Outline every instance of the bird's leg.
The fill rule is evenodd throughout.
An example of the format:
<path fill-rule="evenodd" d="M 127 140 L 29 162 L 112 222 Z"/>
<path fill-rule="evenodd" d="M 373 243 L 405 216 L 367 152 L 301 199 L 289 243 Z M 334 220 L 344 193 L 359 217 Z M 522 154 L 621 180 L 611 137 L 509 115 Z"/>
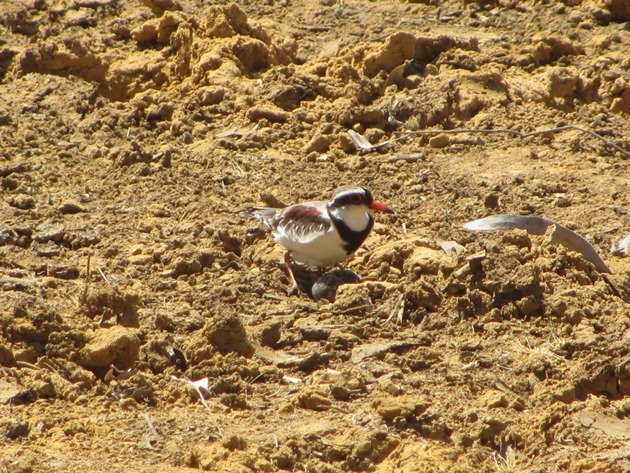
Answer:
<path fill-rule="evenodd" d="M 287 292 L 290 294 L 297 294 L 299 291 L 299 287 L 293 273 L 291 266 L 292 261 L 291 251 L 287 251 L 284 256 L 285 265 L 287 269 L 288 274 L 291 281 L 291 285 Z"/>

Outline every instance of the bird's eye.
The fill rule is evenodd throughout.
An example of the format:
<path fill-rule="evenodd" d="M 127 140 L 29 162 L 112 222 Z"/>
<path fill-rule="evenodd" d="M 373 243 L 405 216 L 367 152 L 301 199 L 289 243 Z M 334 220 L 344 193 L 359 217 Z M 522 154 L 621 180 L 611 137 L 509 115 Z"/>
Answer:
<path fill-rule="evenodd" d="M 352 194 L 350 197 L 350 201 L 354 204 L 358 204 L 362 203 L 363 199 L 362 196 L 361 196 L 357 194 Z"/>

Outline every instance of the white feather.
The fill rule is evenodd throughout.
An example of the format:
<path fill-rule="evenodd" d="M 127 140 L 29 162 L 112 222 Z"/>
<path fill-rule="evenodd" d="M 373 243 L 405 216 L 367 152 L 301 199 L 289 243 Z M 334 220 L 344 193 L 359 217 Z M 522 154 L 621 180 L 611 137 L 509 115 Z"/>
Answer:
<path fill-rule="evenodd" d="M 365 230 L 369 223 L 368 207 L 363 205 L 353 205 L 333 209 L 332 212 L 335 216 L 341 218 L 350 229 L 356 232 Z"/>
<path fill-rule="evenodd" d="M 328 266 L 333 265 L 344 260 L 348 257 L 344 248 L 344 243 L 333 225 L 324 233 L 313 233 L 310 239 L 302 239 L 298 240 L 289 236 L 283 227 L 278 227 L 274 232 L 274 237 L 275 241 L 283 246 L 288 250 L 292 251 L 294 260 L 303 263 L 314 266 Z"/>

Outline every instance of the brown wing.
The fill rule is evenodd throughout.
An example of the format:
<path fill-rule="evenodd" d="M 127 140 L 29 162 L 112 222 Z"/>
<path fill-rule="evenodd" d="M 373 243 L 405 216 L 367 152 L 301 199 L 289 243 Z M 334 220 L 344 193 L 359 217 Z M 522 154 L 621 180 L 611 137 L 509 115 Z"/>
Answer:
<path fill-rule="evenodd" d="M 289 207 L 284 210 L 280 216 L 281 219 L 295 219 L 314 220 L 324 217 L 323 210 L 317 206 L 309 203 L 304 204 L 297 204 Z"/>
<path fill-rule="evenodd" d="M 332 223 L 325 210 L 325 203 L 315 203 L 298 204 L 291 206 L 284 210 L 278 218 L 276 225 L 276 230 L 281 232 L 290 239 L 300 243 L 306 243 L 310 241 L 314 238 L 328 231 L 331 227 Z"/>

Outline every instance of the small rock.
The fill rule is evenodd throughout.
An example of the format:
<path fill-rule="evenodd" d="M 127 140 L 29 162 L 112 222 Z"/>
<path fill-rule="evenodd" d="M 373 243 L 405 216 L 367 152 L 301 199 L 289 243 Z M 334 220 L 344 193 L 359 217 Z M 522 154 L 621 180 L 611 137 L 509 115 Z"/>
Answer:
<path fill-rule="evenodd" d="M 284 111 L 275 105 L 268 104 L 263 106 L 256 106 L 251 108 L 247 113 L 248 118 L 252 121 L 257 121 L 264 118 L 273 123 L 284 123 L 288 121 L 290 116 L 290 113 Z"/>
<path fill-rule="evenodd" d="M 259 327 L 257 331 L 258 335 L 261 345 L 265 346 L 274 347 L 281 338 L 281 334 L 282 322 L 275 320 L 271 320 L 264 323 Z"/>
<path fill-rule="evenodd" d="M 43 380 L 35 380 L 32 384 L 32 388 L 34 392 L 38 398 L 50 398 L 54 397 L 56 393 L 55 388 L 52 382 Z"/>
<path fill-rule="evenodd" d="M 64 24 L 67 26 L 75 26 L 88 27 L 96 25 L 96 19 L 93 17 L 91 12 L 81 10 L 81 11 L 70 12 L 66 14 Z"/>
<path fill-rule="evenodd" d="M 242 356 L 251 357 L 254 353 L 254 348 L 250 342 L 244 327 L 239 317 L 234 314 L 217 313 L 208 320 L 202 330 L 186 341 L 186 352 L 190 360 L 195 363 L 211 358 L 217 352 L 225 354 L 228 353 L 236 353 Z"/>
<path fill-rule="evenodd" d="M 35 202 L 32 197 L 17 197 L 8 201 L 8 203 L 13 207 L 17 208 L 21 210 L 28 210 L 34 208 Z"/>
<path fill-rule="evenodd" d="M 9 439 L 14 440 L 21 437 L 27 437 L 30 430 L 30 426 L 28 421 L 13 421 L 9 426 L 5 435 Z"/>
<path fill-rule="evenodd" d="M 138 42 L 152 42 L 156 41 L 157 37 L 158 28 L 159 20 L 153 19 L 133 29 L 130 34 L 133 39 Z"/>
<path fill-rule="evenodd" d="M 12 118 L 9 112 L 2 110 L 4 111 L 0 111 L 0 126 L 6 125 L 11 123 L 12 122 Z"/>
<path fill-rule="evenodd" d="M 41 285 L 43 288 L 47 288 L 54 289 L 58 287 L 59 283 L 56 278 L 46 276 L 48 277 L 45 277 L 41 278 Z"/>
<path fill-rule="evenodd" d="M 140 340 L 136 330 L 119 326 L 115 326 L 110 328 L 101 329 L 96 332 L 93 338 L 80 352 L 81 360 L 81 365 L 88 367 L 104 367 L 112 364 L 121 369 L 130 368 L 138 356 L 140 345 Z"/>
<path fill-rule="evenodd" d="M 0 246 L 12 244 L 15 242 L 15 235 L 11 229 L 7 228 L 2 228 L 4 229 L 0 229 Z"/>
<path fill-rule="evenodd" d="M 301 320 L 295 322 L 295 327 L 299 329 L 300 333 L 304 340 L 311 341 L 320 341 L 328 339 L 332 331 L 331 327 L 324 326 L 318 325 L 320 324 L 310 322 L 306 323 Z"/>
<path fill-rule="evenodd" d="M 379 128 L 370 128 L 365 131 L 364 136 L 372 143 L 377 143 L 381 141 L 386 135 L 385 131 Z"/>
<path fill-rule="evenodd" d="M 311 90 L 298 85 L 285 85 L 275 90 L 267 97 L 269 101 L 286 111 L 291 111 L 297 108 L 300 104 L 302 100 L 314 98 L 314 94 Z"/>
<path fill-rule="evenodd" d="M 198 103 L 203 106 L 215 105 L 220 103 L 224 98 L 226 94 L 226 90 L 222 87 L 203 87 L 196 92 Z"/>
<path fill-rule="evenodd" d="M 177 277 L 181 275 L 187 275 L 194 274 L 202 272 L 203 268 L 199 260 L 180 260 L 175 263 L 173 269 L 166 272 L 165 275 L 173 277 Z"/>
<path fill-rule="evenodd" d="M 308 386 L 299 393 L 294 400 L 295 404 L 301 407 L 312 410 L 321 411 L 329 409 L 332 405 L 332 402 L 329 396 L 330 394 L 330 389 L 322 386 Z"/>
<path fill-rule="evenodd" d="M 137 254 L 131 256 L 127 259 L 130 264 L 139 265 L 145 265 L 149 264 L 153 262 L 153 255 Z"/>
<path fill-rule="evenodd" d="M 414 275 L 414 277 L 418 278 L 422 275 L 427 274 L 437 275 L 440 269 L 440 267 L 448 265 L 449 259 L 442 251 L 424 246 L 416 246 L 411 253 L 405 260 L 403 264 L 403 270 L 405 274 Z"/>
<path fill-rule="evenodd" d="M 388 395 L 384 395 L 375 399 L 372 404 L 377 413 L 387 422 L 392 422 L 395 418 L 400 417 L 411 419 L 420 415 L 428 409 L 429 403 L 423 401 L 413 396 L 400 396 L 396 397 Z"/>
<path fill-rule="evenodd" d="M 4 380 L 0 380 L 0 404 L 14 404 L 25 403 L 33 400 L 33 392 L 29 389 L 21 385 L 17 384 L 17 382 L 9 382 Z"/>
<path fill-rule="evenodd" d="M 429 146 L 433 148 L 443 148 L 449 146 L 450 142 L 450 137 L 446 134 L 440 134 L 429 139 Z"/>
<path fill-rule="evenodd" d="M 367 283 L 359 283 L 355 284 L 349 284 L 340 286 L 337 293 L 334 304 L 336 312 L 347 314 L 367 314 L 371 312 L 373 308 L 369 287 Z"/>
<path fill-rule="evenodd" d="M 14 356 L 10 346 L 4 344 L 0 344 L 0 366 L 11 366 L 14 361 Z M 0 388 L 0 392 L 2 391 Z"/>
<path fill-rule="evenodd" d="M 528 249 L 532 247 L 532 242 L 531 238 L 529 234 L 526 230 L 518 229 L 514 229 L 506 232 L 502 237 L 502 243 L 509 245 L 514 245 L 520 248 L 528 248 Z"/>
<path fill-rule="evenodd" d="M 424 71 L 426 75 L 438 75 L 439 73 L 439 68 L 435 65 L 430 63 L 426 65 Z"/>
<path fill-rule="evenodd" d="M 329 135 L 317 135 L 311 139 L 304 148 L 303 150 L 306 155 L 312 152 L 321 153 L 327 152 L 329 148 L 332 141 L 333 137 Z"/>
<path fill-rule="evenodd" d="M 148 107 L 146 111 L 146 116 L 148 121 L 170 120 L 174 112 L 175 108 L 173 104 L 169 102 L 163 102 L 158 104 L 153 104 Z"/>
<path fill-rule="evenodd" d="M 482 395 L 476 400 L 475 404 L 481 407 L 494 408 L 504 408 L 508 406 L 508 402 L 505 394 L 500 391 L 496 390 L 490 390 Z"/>
<path fill-rule="evenodd" d="M 30 347 L 26 347 L 24 348 L 14 348 L 14 355 L 15 361 L 21 361 L 33 364 L 36 362 L 40 355 L 36 352 L 34 348 Z"/>
<path fill-rule="evenodd" d="M 46 257 L 50 257 L 57 256 L 60 250 L 58 245 L 51 241 L 49 241 L 44 244 L 38 244 L 34 245 L 33 249 L 34 249 L 38 256 Z"/>
<path fill-rule="evenodd" d="M 310 163 L 316 162 L 319 156 L 319 153 L 315 152 L 311 152 L 306 155 L 305 160 Z"/>
<path fill-rule="evenodd" d="M 499 206 L 499 199 L 498 195 L 497 195 L 493 193 L 486 195 L 484 199 L 484 205 L 486 208 L 493 209 L 497 209 Z"/>
<path fill-rule="evenodd" d="M 605 8 L 609 11 L 613 20 L 621 22 L 630 21 L 630 3 L 627 2 L 627 0 L 605 0 L 603 3 Z"/>
<path fill-rule="evenodd" d="M 129 250 L 129 254 L 132 255 L 138 255 L 142 253 L 146 246 L 147 245 L 141 244 L 135 244 L 137 245 L 133 245 Z"/>
<path fill-rule="evenodd" d="M 157 16 L 161 16 L 165 11 L 170 10 L 182 10 L 181 4 L 176 0 L 142 0 L 143 4 L 149 8 Z"/>
<path fill-rule="evenodd" d="M 163 330 L 171 332 L 174 331 L 177 325 L 175 318 L 171 313 L 163 312 L 158 312 L 155 317 L 155 327 L 160 330 Z"/>
<path fill-rule="evenodd" d="M 572 202 L 571 201 L 566 195 L 562 194 L 556 194 L 554 200 L 554 205 L 558 207 L 563 208 L 571 206 Z"/>
<path fill-rule="evenodd" d="M 45 223 L 37 227 L 37 228 L 33 238 L 36 242 L 43 243 L 50 241 L 57 243 L 61 242 L 65 235 L 65 231 L 63 226 L 57 224 Z"/>
<path fill-rule="evenodd" d="M 577 76 L 568 75 L 565 71 L 557 72 L 559 71 L 553 71 L 549 77 L 548 91 L 550 96 L 558 98 L 569 97 L 573 96 L 578 87 L 579 79 Z"/>
<path fill-rule="evenodd" d="M 193 136 L 190 132 L 186 131 L 182 134 L 182 142 L 185 144 L 190 144 L 194 141 L 194 137 Z"/>
<path fill-rule="evenodd" d="M 76 279 L 79 277 L 79 269 L 74 266 L 63 264 L 53 265 L 47 268 L 47 272 L 48 276 L 54 277 L 59 279 L 63 279 L 67 280 Z"/>
<path fill-rule="evenodd" d="M 614 96 L 620 95 L 625 92 L 625 91 L 628 87 L 628 82 L 625 81 L 623 77 L 618 77 L 614 82 L 610 89 L 610 93 Z"/>
<path fill-rule="evenodd" d="M 86 228 L 86 229 L 74 232 L 64 236 L 63 240 L 70 248 L 74 249 L 91 246 L 99 243 L 101 239 L 100 235 L 102 230 L 95 228 Z"/>

